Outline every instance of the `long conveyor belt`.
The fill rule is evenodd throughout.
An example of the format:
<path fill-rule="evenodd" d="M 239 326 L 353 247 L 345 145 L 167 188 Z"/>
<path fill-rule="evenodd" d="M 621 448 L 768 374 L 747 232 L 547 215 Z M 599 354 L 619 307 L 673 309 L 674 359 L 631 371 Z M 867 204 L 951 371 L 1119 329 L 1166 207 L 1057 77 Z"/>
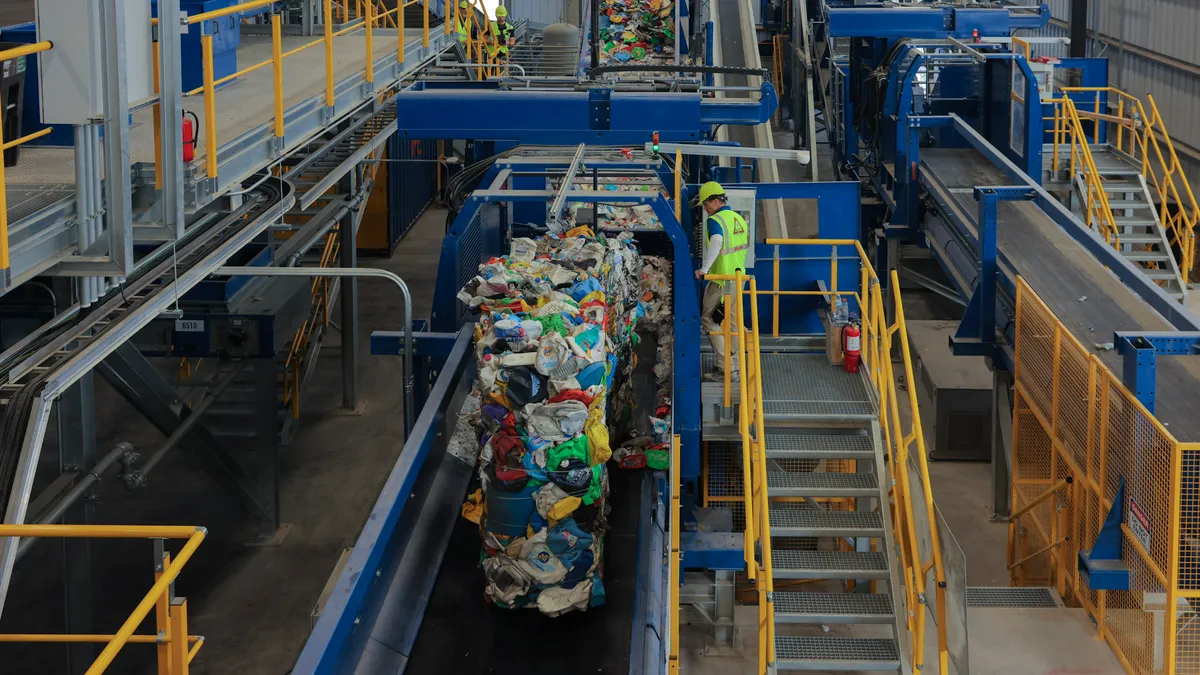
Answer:
<path fill-rule="evenodd" d="M 292 672 L 298 675 L 321 672 L 434 674 L 449 673 L 485 673 L 535 675 L 574 672 L 621 675 L 639 670 L 646 653 L 657 654 L 656 647 L 646 642 L 659 630 L 661 585 L 653 577 L 662 570 L 662 530 L 654 515 L 658 506 L 651 471 L 618 469 L 608 472 L 610 487 L 608 525 L 601 565 L 605 604 L 550 619 L 533 609 L 509 610 L 488 603 L 484 595 L 485 580 L 480 566 L 481 540 L 478 526 L 462 518 L 459 511 L 466 494 L 479 487 L 474 454 L 478 452 L 477 439 L 468 428 L 464 443 L 457 414 L 474 382 L 474 355 L 469 328 L 458 334 L 455 345 L 339 578 L 333 594 Z M 637 345 L 639 374 L 651 393 L 633 398 L 643 419 L 655 403 L 653 370 L 657 344 L 649 334 Z"/>
<path fill-rule="evenodd" d="M 1084 346 L 1098 355 L 1113 372 L 1122 372 L 1122 357 L 1109 348 L 1096 348 L 1112 342 L 1114 331 L 1171 331 L 1175 329 L 1036 205 L 1026 200 L 999 204 L 997 234 L 1002 266 L 1024 278 Z M 975 186 L 998 186 L 1015 184 L 1008 176 L 976 149 L 931 148 L 920 151 L 924 171 L 933 173 L 937 181 L 925 180 L 927 189 L 938 190 L 937 182 L 950 190 L 949 198 L 961 209 L 960 220 L 972 227 L 979 209 L 972 192 Z M 1200 390 L 1200 364 L 1192 359 L 1163 358 L 1157 361 L 1156 417 L 1181 441 L 1200 441 L 1200 421 L 1194 392 Z M 938 237 L 939 228 L 930 227 L 930 236 Z"/>

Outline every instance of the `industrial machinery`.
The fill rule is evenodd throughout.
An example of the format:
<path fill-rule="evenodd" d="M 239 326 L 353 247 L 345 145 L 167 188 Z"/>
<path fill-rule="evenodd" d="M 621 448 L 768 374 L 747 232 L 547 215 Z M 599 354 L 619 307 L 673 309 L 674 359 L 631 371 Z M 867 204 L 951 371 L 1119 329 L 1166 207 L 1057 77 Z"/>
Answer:
<path fill-rule="evenodd" d="M 0 642 L 70 642 L 71 669 L 106 668 L 129 642 L 156 642 L 159 672 L 184 673 L 205 640 L 189 633 L 184 567 L 208 534 L 202 526 L 109 528 L 92 496 L 103 474 L 119 464 L 123 484 L 136 491 L 175 446 L 186 452 L 254 518 L 256 546 L 289 537 L 280 495 L 282 448 L 304 430 L 302 398 L 329 336 L 339 334 L 342 409 L 359 413 L 359 277 L 382 278 L 403 296 L 403 314 L 370 336 L 371 354 L 403 363 L 394 403 L 403 420 L 403 448 L 316 607 L 314 623 L 290 673 L 482 672 L 516 659 L 524 672 L 678 673 L 689 669 L 679 638 L 690 622 L 714 655 L 748 650 L 753 671 L 969 672 L 972 645 L 1009 652 L 1011 673 L 1119 662 L 1131 673 L 1183 673 L 1194 649 L 1192 589 L 1196 420 L 1188 402 L 1200 381 L 1193 362 L 1200 322 L 1183 308 L 1194 263 L 1195 207 L 1154 104 L 1109 88 L 1104 58 L 1040 59 L 1037 40 L 1017 33 L 1047 24 L 1049 8 L 997 2 L 582 3 L 576 27 L 517 17 L 519 41 L 502 59 L 481 2 L 207 2 L 103 0 L 85 27 L 60 15 L 66 0 L 39 0 L 37 23 L 16 30 L 0 58 L 37 60 L 20 134 L 0 152 L 23 148 L 16 165 L 0 169 L 0 417 L 0 611 L 22 592 L 17 562 L 39 538 L 63 537 L 68 608 L 88 596 L 88 537 L 155 539 L 153 588 L 111 637 L 84 611 L 68 611 L 65 634 L 0 634 Z M 555 618 L 493 606 L 484 598 L 476 492 L 486 477 L 478 380 L 486 359 L 529 355 L 480 341 L 488 321 L 469 291 L 484 267 L 577 238 L 620 241 L 659 266 L 670 317 L 629 356 L 600 368 L 630 381 L 622 412 L 659 445 L 664 464 L 609 462 L 602 604 Z M 936 504 L 930 459 L 992 459 L 996 517 L 1010 522 L 1006 569 L 1047 612 L 1005 615 L 1003 589 L 968 587 L 966 557 Z M 434 200 L 447 211 L 429 316 L 417 318 L 407 276 L 359 265 L 357 244 L 382 165 L 388 172 L 386 252 Z M 706 220 L 692 200 L 705 181 L 718 180 L 753 232 L 744 271 L 698 279 Z M 167 437 L 145 457 L 124 444 L 100 454 L 93 422 L 94 371 Z M 1067 604 L 1093 617 L 1113 653 L 1097 645 L 1077 615 L 1071 648 L 1015 650 L 1006 640 L 1019 629 L 1063 623 Z M 700 283 L 722 284 L 727 354 L 714 353 L 701 331 Z M 861 366 L 852 373 L 826 335 L 844 307 L 861 329 Z M 962 312 L 938 327 L 906 318 L 905 304 L 924 288 Z M 795 148 L 775 148 L 771 122 L 791 123 Z M 93 68 L 94 86 L 64 92 L 63 77 Z M 514 303 L 507 310 L 528 321 L 541 308 Z M 52 418 L 60 461 L 47 462 Z M 754 605 L 751 625 L 737 622 L 738 605 Z M 507 546 L 490 546 L 486 557 L 516 556 Z M 154 613 L 158 636 L 136 631 Z M 773 47 L 765 69 L 757 45 Z M 983 619 L 997 630 L 967 632 Z"/>

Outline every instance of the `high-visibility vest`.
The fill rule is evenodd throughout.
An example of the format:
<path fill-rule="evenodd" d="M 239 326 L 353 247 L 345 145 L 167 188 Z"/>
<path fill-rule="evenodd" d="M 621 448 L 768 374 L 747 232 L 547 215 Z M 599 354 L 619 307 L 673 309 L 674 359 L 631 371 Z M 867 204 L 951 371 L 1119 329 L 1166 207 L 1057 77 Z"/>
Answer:
<path fill-rule="evenodd" d="M 737 269 L 745 270 L 746 253 L 749 247 L 749 234 L 746 222 L 741 215 L 732 210 L 722 210 L 709 217 L 722 226 L 723 231 L 721 252 L 710 270 L 712 274 L 733 275 Z"/>
<path fill-rule="evenodd" d="M 455 28 L 459 42 L 464 45 L 466 44 L 468 35 L 466 24 L 463 18 L 455 19 Z"/>
<path fill-rule="evenodd" d="M 508 41 L 514 33 L 514 26 L 510 23 L 506 23 L 502 26 L 495 21 L 491 22 L 492 34 L 496 37 L 499 53 L 507 55 L 508 51 Z"/>

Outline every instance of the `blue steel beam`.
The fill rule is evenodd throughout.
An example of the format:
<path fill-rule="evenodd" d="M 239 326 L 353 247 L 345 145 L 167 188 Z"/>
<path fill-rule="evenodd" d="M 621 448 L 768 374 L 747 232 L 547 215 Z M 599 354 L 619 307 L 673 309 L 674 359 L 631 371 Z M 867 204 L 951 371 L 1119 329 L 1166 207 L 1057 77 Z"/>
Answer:
<path fill-rule="evenodd" d="M 760 101 L 708 101 L 696 93 L 642 92 L 617 92 L 603 87 L 585 91 L 556 91 L 484 90 L 473 88 L 410 89 L 397 94 L 397 123 L 400 137 L 415 139 L 466 139 L 505 141 L 521 144 L 559 145 L 596 144 L 641 145 L 657 131 L 662 141 L 700 141 L 707 127 L 714 124 L 758 124 L 769 120 L 779 105 L 775 89 L 770 83 L 763 83 Z"/>
<path fill-rule="evenodd" d="M 1049 6 L 1041 5 L 1036 14 L 1029 12 L 1015 12 L 1008 9 L 983 9 L 941 6 L 921 7 L 905 7 L 881 5 L 827 8 L 828 32 L 831 37 L 903 38 L 933 39 L 950 37 L 959 38 L 985 37 L 1008 37 L 1014 30 L 1042 28 L 1050 22 Z"/>

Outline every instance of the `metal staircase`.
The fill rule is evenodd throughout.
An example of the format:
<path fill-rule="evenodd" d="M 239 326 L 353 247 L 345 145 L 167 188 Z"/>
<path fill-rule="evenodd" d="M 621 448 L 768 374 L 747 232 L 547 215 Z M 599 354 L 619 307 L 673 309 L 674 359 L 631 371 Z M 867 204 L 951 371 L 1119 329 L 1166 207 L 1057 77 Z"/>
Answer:
<path fill-rule="evenodd" d="M 1088 150 L 1099 179 L 1098 187 L 1104 191 L 1115 232 L 1114 244 L 1125 258 L 1141 268 L 1146 276 L 1160 284 L 1169 295 L 1181 302 L 1186 297 L 1187 289 L 1183 273 L 1172 252 L 1168 234 L 1161 221 L 1150 189 L 1142 172 L 1141 163 L 1109 144 L 1088 144 Z M 1058 172 L 1053 170 L 1054 144 L 1046 144 L 1043 155 L 1050 186 L 1066 187 L 1069 181 L 1070 205 L 1074 212 L 1086 221 L 1090 187 L 1087 164 L 1080 162 L 1072 176 L 1070 169 L 1060 165 Z M 1059 145 L 1060 157 L 1069 155 L 1071 147 Z"/>
<path fill-rule="evenodd" d="M 1140 100 L 1112 87 L 1100 88 L 1062 88 L 1062 98 L 1050 101 L 1054 107 L 1054 142 L 1045 146 L 1043 157 L 1047 188 L 1059 188 L 1061 194 L 1081 218 L 1174 298 L 1184 303 L 1195 262 L 1195 230 L 1200 221 L 1200 209 L 1152 96 L 1147 96 L 1145 106 Z"/>
<path fill-rule="evenodd" d="M 875 469 L 885 466 L 878 424 L 871 424 L 867 434 L 835 428 L 806 430 L 766 427 L 768 516 L 763 538 L 771 541 L 774 581 L 781 582 L 800 580 L 807 582 L 827 581 L 825 590 L 774 592 L 774 607 L 776 667 L 778 671 L 900 671 L 902 664 L 896 625 L 897 610 L 890 588 L 897 585 L 888 518 L 876 505 L 887 503 L 891 476 Z M 780 626 L 839 626 L 839 631 L 818 635 L 778 635 Z M 799 469 L 817 459 L 817 470 L 791 471 L 800 458 Z M 802 550 L 816 538 L 819 550 Z M 857 470 L 852 473 L 835 471 L 850 465 Z M 886 631 L 879 630 L 879 624 L 891 627 Z M 831 368 L 831 375 L 842 374 Z"/>

